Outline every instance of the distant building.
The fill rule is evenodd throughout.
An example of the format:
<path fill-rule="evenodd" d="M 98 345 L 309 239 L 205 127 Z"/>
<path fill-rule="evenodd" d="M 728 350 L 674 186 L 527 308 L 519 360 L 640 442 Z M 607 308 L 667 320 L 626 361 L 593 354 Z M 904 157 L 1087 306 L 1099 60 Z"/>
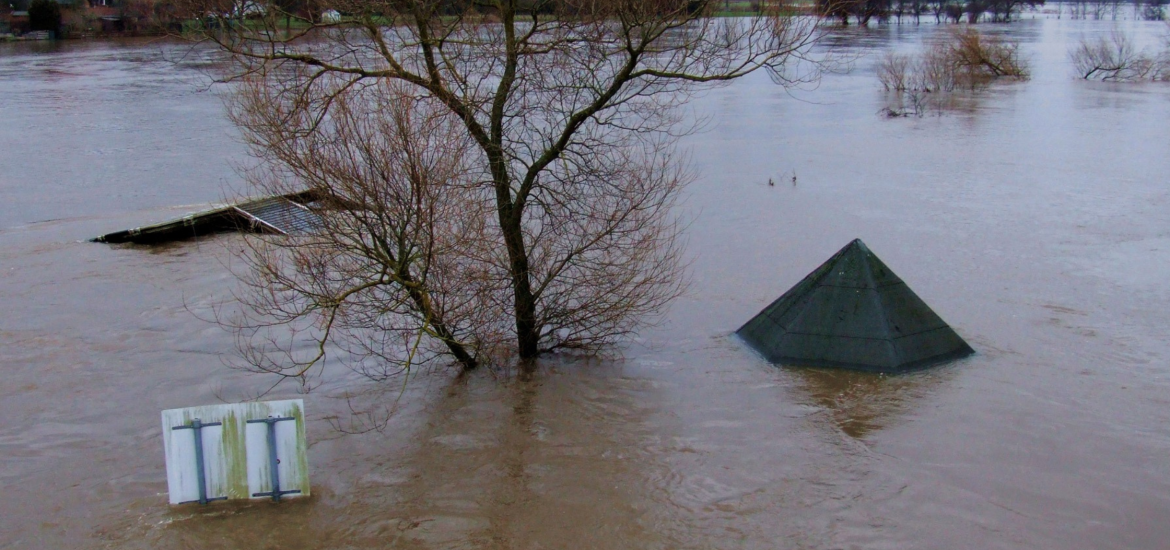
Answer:
<path fill-rule="evenodd" d="M 0 25 L 8 27 L 6 32 L 19 35 L 29 32 L 30 28 L 29 15 L 27 11 L 14 11 L 6 13 L 0 13 Z"/>

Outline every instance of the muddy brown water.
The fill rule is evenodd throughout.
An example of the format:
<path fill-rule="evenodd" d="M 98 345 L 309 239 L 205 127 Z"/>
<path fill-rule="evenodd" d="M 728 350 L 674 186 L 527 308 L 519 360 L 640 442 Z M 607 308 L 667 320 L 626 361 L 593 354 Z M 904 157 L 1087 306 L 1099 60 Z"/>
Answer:
<path fill-rule="evenodd" d="M 195 316 L 226 296 L 232 280 L 223 265 L 235 235 L 158 248 L 91 244 L 84 238 L 192 211 L 239 186 L 232 164 L 244 160 L 214 93 L 201 90 L 197 58 L 175 64 L 173 47 L 145 42 L 0 45 L 0 548 L 1155 548 L 1170 545 L 1170 93 L 1168 85 L 1086 83 L 1073 80 L 1065 52 L 1083 34 L 1107 33 L 1113 23 L 1040 19 L 987 28 L 1019 38 L 1035 69 L 1032 82 L 995 87 L 943 116 L 889 120 L 876 115 L 883 101 L 871 68 L 874 56 L 889 47 L 909 50 L 938 29 L 926 24 L 837 33 L 833 39 L 865 55 L 850 74 L 827 76 L 818 88 L 787 94 L 761 76 L 713 91 L 692 104 L 696 115 L 711 117 L 705 131 L 687 140 L 700 177 L 687 193 L 694 284 L 662 322 L 625 347 L 620 358 L 585 361 L 549 358 L 534 375 L 420 373 L 408 383 L 382 431 L 344 436 L 334 425 L 358 421 L 339 394 L 369 388 L 336 369 L 306 398 L 313 498 L 299 501 L 168 508 L 158 411 L 245 398 L 272 381 L 224 368 L 233 338 Z M 895 377 L 772 367 L 729 336 L 733 330 L 853 237 L 860 237 L 980 352 L 968 360 L 917 374 Z M 1119 23 L 1152 45 L 1159 24 Z M 364 402 L 393 403 L 398 387 Z"/>

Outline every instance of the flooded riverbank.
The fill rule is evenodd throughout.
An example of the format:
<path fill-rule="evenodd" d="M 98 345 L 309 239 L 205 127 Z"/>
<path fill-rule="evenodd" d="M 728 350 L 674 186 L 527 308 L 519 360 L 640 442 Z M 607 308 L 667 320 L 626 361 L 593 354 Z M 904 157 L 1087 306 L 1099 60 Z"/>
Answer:
<path fill-rule="evenodd" d="M 272 382 L 225 368 L 233 337 L 198 317 L 229 296 L 232 280 L 224 266 L 237 235 L 151 249 L 83 243 L 85 238 L 190 212 L 239 188 L 232 164 L 246 161 L 214 93 L 204 91 L 197 65 L 175 64 L 176 47 L 143 42 L 63 45 L 43 52 L 21 44 L 0 49 L 0 368 L 0 547 L 7 548 L 1049 548 L 1152 548 L 1170 535 L 1170 398 L 1170 292 L 1164 284 L 1170 274 L 1170 86 L 1075 81 L 1066 54 L 1079 37 L 1110 32 L 1107 22 L 1036 20 L 980 28 L 1018 38 L 1035 71 L 1030 82 L 993 86 L 960 111 L 888 121 L 871 62 L 887 48 L 910 50 L 940 28 L 929 25 L 841 31 L 833 39 L 864 55 L 850 74 L 827 76 L 818 88 L 787 94 L 761 75 L 714 91 L 694 102 L 695 115 L 711 117 L 706 131 L 687 140 L 700 178 L 687 192 L 694 284 L 663 321 L 610 360 L 548 360 L 528 379 L 501 373 L 418 373 L 381 431 L 345 436 L 335 428 L 356 421 L 341 393 L 368 389 L 339 369 L 306 397 L 313 498 L 298 502 L 167 508 L 158 410 L 246 398 Z M 736 328 L 850 240 L 859 236 L 977 350 L 977 355 L 944 368 L 897 377 L 771 367 L 730 335 Z M 1125 28 L 1152 45 L 1160 24 L 1125 22 Z M 393 387 L 380 402 L 392 404 L 402 388 Z"/>

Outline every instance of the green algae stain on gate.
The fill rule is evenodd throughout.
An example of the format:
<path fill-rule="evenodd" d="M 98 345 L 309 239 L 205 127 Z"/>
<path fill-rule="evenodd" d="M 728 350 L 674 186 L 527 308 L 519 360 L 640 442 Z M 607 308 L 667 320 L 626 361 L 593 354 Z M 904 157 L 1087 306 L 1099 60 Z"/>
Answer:
<path fill-rule="evenodd" d="M 227 461 L 227 471 L 224 479 L 225 489 L 224 493 L 231 499 L 241 499 L 250 498 L 248 491 L 246 455 L 244 441 L 243 419 L 233 410 L 229 410 L 225 416 L 223 436 L 224 444 L 224 454 Z"/>
<path fill-rule="evenodd" d="M 167 478 L 171 504 L 197 501 L 203 497 L 213 500 L 223 497 L 230 499 L 250 499 L 255 493 L 271 491 L 267 424 L 248 424 L 248 420 L 259 420 L 271 417 L 292 418 L 288 427 L 277 429 L 277 449 L 281 465 L 278 470 L 282 490 L 299 490 L 298 494 L 286 494 L 283 498 L 309 495 L 306 434 L 303 400 L 296 400 L 216 405 L 162 411 L 164 443 L 167 466 Z M 205 492 L 201 494 L 199 490 L 196 453 L 192 428 L 175 430 L 176 425 L 190 427 L 196 419 L 205 425 L 201 430 L 203 455 L 202 460 Z"/>
<path fill-rule="evenodd" d="M 300 402 L 296 402 L 293 406 L 289 414 L 295 418 L 296 436 L 296 440 L 298 447 L 295 458 L 297 476 L 296 485 L 300 487 L 304 496 L 310 496 L 310 488 L 308 475 L 307 448 L 306 426 L 303 409 Z"/>

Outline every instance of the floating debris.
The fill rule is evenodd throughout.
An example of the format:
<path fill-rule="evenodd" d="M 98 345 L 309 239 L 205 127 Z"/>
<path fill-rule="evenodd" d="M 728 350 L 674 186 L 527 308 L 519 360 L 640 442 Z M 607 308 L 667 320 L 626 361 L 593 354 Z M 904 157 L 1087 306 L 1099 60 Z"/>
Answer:
<path fill-rule="evenodd" d="M 238 231 L 288 235 L 307 232 L 322 225 L 320 217 L 314 210 L 319 198 L 315 191 L 303 192 L 252 199 L 230 205 L 221 206 L 190 214 L 168 222 L 110 233 L 91 239 L 92 242 L 154 244 L 187 239 L 214 233 Z"/>
<path fill-rule="evenodd" d="M 855 239 L 738 330 L 737 334 L 771 362 L 801 366 L 836 367 L 868 371 L 894 373 L 923 368 L 970 355 L 975 352 L 859 239 Z"/>

